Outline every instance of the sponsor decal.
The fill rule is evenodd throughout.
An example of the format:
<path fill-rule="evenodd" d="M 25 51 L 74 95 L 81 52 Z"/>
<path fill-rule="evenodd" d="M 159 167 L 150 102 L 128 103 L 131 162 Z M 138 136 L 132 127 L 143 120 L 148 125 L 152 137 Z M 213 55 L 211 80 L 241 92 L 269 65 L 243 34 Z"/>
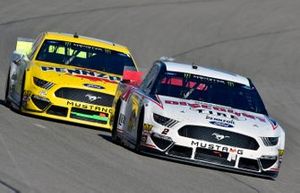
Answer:
<path fill-rule="evenodd" d="M 147 135 L 142 135 L 141 140 L 141 142 L 146 143 L 147 139 Z"/>
<path fill-rule="evenodd" d="M 215 117 L 214 117 L 207 115 L 206 118 L 208 120 L 210 120 L 209 123 L 219 126 L 223 127 L 230 128 L 234 127 L 235 122 L 232 120 L 227 120 Z"/>
<path fill-rule="evenodd" d="M 229 152 L 231 153 L 228 154 L 227 161 L 232 162 L 230 161 L 235 161 L 237 157 L 237 155 L 233 153 Z"/>
<path fill-rule="evenodd" d="M 69 101 L 68 100 L 66 104 L 67 106 L 71 106 L 73 107 L 85 109 L 93 111 L 103 112 L 108 113 L 112 113 L 112 109 L 110 108 L 97 106 L 95 105 L 89 105 L 76 102 Z"/>
<path fill-rule="evenodd" d="M 230 136 L 226 136 L 218 133 L 213 133 L 212 136 L 214 136 L 217 141 L 220 141 L 226 138 L 230 138 Z"/>
<path fill-rule="evenodd" d="M 278 126 L 278 123 L 274 120 L 270 118 L 269 117 L 269 121 L 274 131 Z"/>
<path fill-rule="evenodd" d="M 97 89 L 102 90 L 100 89 L 105 89 L 103 86 L 91 84 L 84 84 L 84 86 L 90 88 Z"/>
<path fill-rule="evenodd" d="M 145 123 L 144 122 L 143 129 L 144 127 L 144 131 L 150 132 L 152 130 L 153 126 L 153 125 Z"/>
<path fill-rule="evenodd" d="M 120 113 L 118 120 L 118 125 L 121 125 L 125 123 L 126 118 L 124 114 Z"/>
<path fill-rule="evenodd" d="M 41 69 L 46 72 L 51 71 L 53 71 L 59 73 L 65 73 L 71 75 L 78 76 L 76 77 L 84 78 L 88 79 L 92 81 L 103 81 L 112 83 L 116 83 L 120 81 L 121 79 L 120 77 L 116 76 L 109 75 L 104 73 L 87 70 L 81 69 L 72 69 L 56 67 L 50 67 L 42 66 Z"/>
<path fill-rule="evenodd" d="M 23 103 L 25 103 L 25 104 L 29 101 L 32 94 L 32 92 L 28 90 L 24 90 L 23 94 L 23 98 L 22 99 Z"/>
<path fill-rule="evenodd" d="M 234 126 L 232 125 L 227 123 L 214 121 L 210 121 L 209 123 L 217 126 L 228 128 L 232 128 Z"/>
<path fill-rule="evenodd" d="M 86 94 L 85 97 L 87 97 L 90 102 L 97 101 L 95 100 L 99 100 L 103 99 L 99 96 L 95 96 L 91 94 Z"/>
<path fill-rule="evenodd" d="M 205 142 L 201 142 L 195 141 L 192 140 L 191 142 L 191 146 L 194 146 L 206 149 L 218 151 L 225 152 L 230 154 L 234 154 L 243 155 L 243 151 L 242 149 L 234 148 L 218 145 Z"/>
<path fill-rule="evenodd" d="M 46 96 L 47 95 L 47 91 L 44 90 L 40 92 L 39 95 L 42 96 Z"/>
<path fill-rule="evenodd" d="M 121 97 L 120 98 L 124 100 L 126 102 L 129 98 L 129 97 L 134 90 L 136 88 L 130 87 L 128 87 L 126 91 L 122 93 Z"/>
<path fill-rule="evenodd" d="M 171 105 L 189 106 L 190 107 L 197 110 L 201 113 L 213 115 L 221 116 L 233 119 L 240 118 L 246 118 L 251 119 L 258 120 L 262 122 L 266 122 L 266 119 L 262 117 L 251 114 L 244 112 L 237 111 L 230 108 L 227 108 L 213 105 L 202 103 L 190 103 L 182 101 L 165 100 L 165 103 Z M 229 116 L 228 114 L 229 112 Z"/>
<path fill-rule="evenodd" d="M 128 120 L 128 127 L 127 125 L 128 131 L 132 131 L 133 129 L 134 127 L 135 129 L 135 125 L 137 122 L 137 117 L 136 112 L 133 111 L 131 115 Z"/>
<path fill-rule="evenodd" d="M 285 152 L 283 149 L 279 149 L 278 152 L 278 171 L 280 167 L 283 159 L 283 156 Z"/>
<path fill-rule="evenodd" d="M 157 105 L 161 108 L 163 109 L 163 107 L 160 99 L 158 95 L 155 95 L 156 100 L 152 98 L 147 96 L 140 92 L 138 92 L 137 88 L 133 87 L 127 87 L 125 91 L 122 93 L 121 98 L 122 99 L 125 101 L 127 101 L 128 100 L 130 95 L 133 93 L 135 93 L 135 94 L 140 96 L 143 100 L 146 99 L 150 101 L 151 102 L 152 102 Z M 146 102 L 145 104 L 147 104 Z"/>
<path fill-rule="evenodd" d="M 283 149 L 279 149 L 278 152 L 279 156 L 283 156 L 284 154 L 284 150 Z"/>

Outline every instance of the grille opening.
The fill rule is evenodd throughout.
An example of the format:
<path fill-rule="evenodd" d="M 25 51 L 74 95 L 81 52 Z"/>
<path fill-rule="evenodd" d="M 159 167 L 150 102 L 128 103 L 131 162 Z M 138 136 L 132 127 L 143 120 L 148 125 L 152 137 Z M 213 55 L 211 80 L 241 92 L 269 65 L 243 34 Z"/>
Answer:
<path fill-rule="evenodd" d="M 262 164 L 263 169 L 265 169 L 269 168 L 275 164 L 277 160 L 277 156 L 275 159 L 268 159 L 260 158 L 261 166 Z"/>
<path fill-rule="evenodd" d="M 103 124 L 107 124 L 107 123 L 109 119 L 109 114 L 107 113 L 94 111 L 82 109 L 76 108 L 72 108 L 71 111 L 70 117 L 76 119 L 86 121 L 94 122 Z"/>
<path fill-rule="evenodd" d="M 90 104 L 106 106 L 111 107 L 113 102 L 114 96 L 112 95 L 106 94 L 104 93 L 87 90 L 74 88 L 60 88 L 55 92 L 55 96 L 61 98 L 75 101 L 82 102 Z"/>
<path fill-rule="evenodd" d="M 240 168 L 252 170 L 258 171 L 259 169 L 258 161 L 253 159 L 241 158 L 240 158 L 238 166 Z"/>
<path fill-rule="evenodd" d="M 172 144 L 172 141 L 163 139 L 156 136 L 152 134 L 151 133 L 151 138 L 152 140 L 155 144 L 157 146 L 161 149 L 164 150 Z"/>
<path fill-rule="evenodd" d="M 187 125 L 178 130 L 178 134 L 181 136 L 195 139 L 200 140 L 204 140 L 210 142 L 237 147 L 246 149 L 257 150 L 259 147 L 259 145 L 255 139 L 251 137 L 237 133 L 214 128 L 199 126 L 195 126 Z M 219 136 L 223 136 L 223 139 L 219 140 L 217 138 L 218 134 Z"/>
<path fill-rule="evenodd" d="M 218 151 L 201 148 L 196 148 L 195 159 L 211 162 L 220 164 L 224 165 L 233 166 L 235 165 L 235 160 L 228 161 L 227 159 L 229 154 L 230 153 Z"/>
<path fill-rule="evenodd" d="M 42 110 L 43 110 L 47 107 L 49 106 L 50 102 L 45 100 L 44 98 L 44 100 L 40 98 L 35 96 L 34 94 L 31 98 L 31 99 L 35 106 Z"/>
<path fill-rule="evenodd" d="M 192 152 L 192 148 L 181 146 L 175 145 L 169 150 L 168 154 L 171 155 L 179 157 L 190 158 L 191 158 Z"/>
<path fill-rule="evenodd" d="M 49 114 L 53 115 L 66 117 L 68 113 L 68 108 L 57 106 L 53 105 L 47 110 L 47 114 Z"/>

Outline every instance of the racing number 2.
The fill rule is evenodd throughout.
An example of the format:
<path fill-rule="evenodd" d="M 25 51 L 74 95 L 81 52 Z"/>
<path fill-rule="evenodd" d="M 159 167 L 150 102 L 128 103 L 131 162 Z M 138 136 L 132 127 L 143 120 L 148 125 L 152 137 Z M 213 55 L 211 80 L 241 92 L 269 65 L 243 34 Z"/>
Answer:
<path fill-rule="evenodd" d="M 169 131 L 169 129 L 165 128 L 162 132 L 161 134 L 166 135 L 167 135 L 167 134 Z"/>

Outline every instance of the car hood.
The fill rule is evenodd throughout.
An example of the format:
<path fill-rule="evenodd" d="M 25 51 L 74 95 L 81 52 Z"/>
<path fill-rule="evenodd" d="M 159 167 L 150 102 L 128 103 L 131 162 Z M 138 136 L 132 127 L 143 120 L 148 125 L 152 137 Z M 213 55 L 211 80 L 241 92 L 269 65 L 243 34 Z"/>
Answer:
<path fill-rule="evenodd" d="M 108 94 L 114 95 L 116 91 L 118 83 L 121 79 L 122 76 L 94 70 L 77 67 L 71 66 L 54 64 L 46 62 L 36 62 L 31 65 L 32 76 L 44 80 L 51 82 L 57 85 L 64 85 L 67 87 L 85 87 L 91 89 L 99 90 Z"/>
<path fill-rule="evenodd" d="M 271 137 L 280 135 L 280 130 L 278 124 L 267 116 L 265 115 L 224 106 L 192 100 L 181 99 L 177 98 L 162 96 L 158 96 L 159 100 L 160 100 L 162 105 L 163 111 L 155 111 L 159 114 L 166 117 L 171 118 L 180 122 L 184 123 L 184 125 L 199 125 L 207 127 L 212 127 L 235 132 L 241 133 L 247 135 L 266 136 Z"/>

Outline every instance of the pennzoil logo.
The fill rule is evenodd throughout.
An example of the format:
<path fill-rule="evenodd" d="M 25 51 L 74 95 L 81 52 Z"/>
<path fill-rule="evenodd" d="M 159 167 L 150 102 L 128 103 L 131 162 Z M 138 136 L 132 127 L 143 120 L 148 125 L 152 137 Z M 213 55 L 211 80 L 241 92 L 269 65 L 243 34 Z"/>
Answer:
<path fill-rule="evenodd" d="M 112 113 L 112 109 L 110 108 L 102 107 L 94 105 L 89 105 L 76 102 L 68 101 L 67 102 L 67 106 L 70 106 L 83 109 L 94 111 L 109 113 Z"/>
<path fill-rule="evenodd" d="M 72 69 L 56 67 L 49 67 L 43 66 L 41 67 L 42 71 L 48 72 L 49 71 L 53 71 L 59 73 L 66 73 L 72 75 L 76 75 L 82 77 L 91 77 L 95 78 L 104 79 L 111 81 L 116 82 L 120 81 L 122 79 L 120 77 L 116 76 L 109 75 L 104 73 L 87 70 L 79 69 Z"/>

